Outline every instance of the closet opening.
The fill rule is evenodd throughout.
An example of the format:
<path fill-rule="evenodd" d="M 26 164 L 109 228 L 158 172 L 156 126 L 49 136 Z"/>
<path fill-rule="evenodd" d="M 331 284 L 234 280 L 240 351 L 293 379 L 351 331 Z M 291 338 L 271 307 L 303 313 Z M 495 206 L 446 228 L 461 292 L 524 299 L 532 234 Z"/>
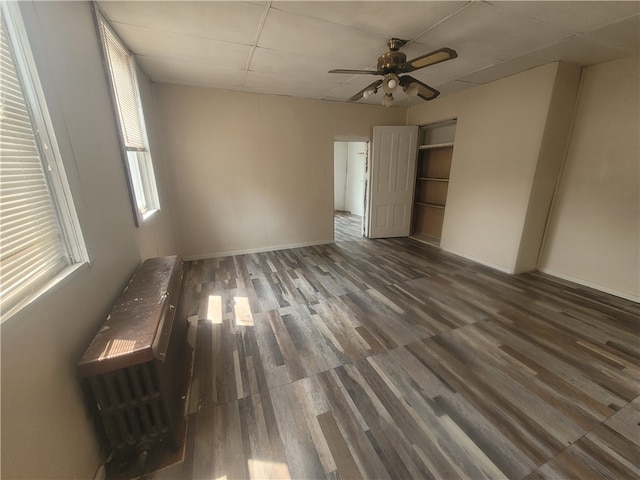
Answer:
<path fill-rule="evenodd" d="M 434 124 L 426 125 L 419 127 L 418 144 L 418 152 L 416 172 L 416 177 L 411 238 L 435 246 L 440 246 L 444 223 L 454 146 L 455 132 L 457 121 L 454 119 Z"/>

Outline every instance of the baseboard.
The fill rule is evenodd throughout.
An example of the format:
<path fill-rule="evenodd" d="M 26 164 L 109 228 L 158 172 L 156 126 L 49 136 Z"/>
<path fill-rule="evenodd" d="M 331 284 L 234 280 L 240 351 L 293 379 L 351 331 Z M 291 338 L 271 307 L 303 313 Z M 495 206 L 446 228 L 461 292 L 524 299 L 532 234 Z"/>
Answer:
<path fill-rule="evenodd" d="M 466 259 L 474 262 L 491 268 L 511 275 L 514 273 L 513 269 L 509 269 L 502 266 L 496 265 L 466 254 L 452 250 L 446 248 L 441 246 L 440 249 L 446 252 Z"/>
<path fill-rule="evenodd" d="M 190 261 L 224 257 L 238 255 L 257 253 L 262 253 L 266 252 L 282 250 L 328 244 L 333 243 L 333 239 L 329 240 L 325 240 L 284 245 L 260 247 L 259 248 L 242 250 L 219 252 L 215 252 L 206 254 L 189 256 L 183 256 L 183 261 Z"/>
<path fill-rule="evenodd" d="M 544 268 L 539 268 L 538 271 L 557 278 L 578 284 L 601 291 L 605 293 L 638 303 L 640 303 L 640 296 L 610 288 L 597 283 L 588 281 L 580 278 L 575 277 Z"/>
<path fill-rule="evenodd" d="M 104 465 L 100 465 L 96 471 L 93 480 L 106 480 L 106 470 Z"/>

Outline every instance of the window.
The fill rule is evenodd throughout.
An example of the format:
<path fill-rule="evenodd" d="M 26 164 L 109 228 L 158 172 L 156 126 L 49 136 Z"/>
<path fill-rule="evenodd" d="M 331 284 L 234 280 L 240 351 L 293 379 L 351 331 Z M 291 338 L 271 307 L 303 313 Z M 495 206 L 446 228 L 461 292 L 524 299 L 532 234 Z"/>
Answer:
<path fill-rule="evenodd" d="M 147 139 L 143 113 L 141 106 L 134 58 L 123 44 L 102 15 L 98 14 L 98 23 L 106 61 L 108 65 L 109 75 L 122 145 L 125 153 L 127 169 L 131 193 L 135 203 L 136 221 L 138 225 L 160 208 L 152 162 Z"/>
<path fill-rule="evenodd" d="M 88 258 L 54 133 L 17 4 L 13 2 L 2 2 L 0 13 L 0 312 L 2 321 L 6 319 L 71 270 L 70 266 L 84 263 Z"/>

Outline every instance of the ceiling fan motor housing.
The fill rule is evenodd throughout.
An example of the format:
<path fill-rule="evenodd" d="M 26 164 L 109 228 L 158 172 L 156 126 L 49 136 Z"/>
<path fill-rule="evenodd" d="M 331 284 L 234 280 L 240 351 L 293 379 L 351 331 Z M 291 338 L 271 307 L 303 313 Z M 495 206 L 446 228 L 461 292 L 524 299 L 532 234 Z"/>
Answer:
<path fill-rule="evenodd" d="M 406 62 L 406 54 L 402 52 L 398 51 L 391 51 L 381 55 L 378 60 L 377 67 L 378 71 L 386 73 L 394 72 L 397 66 L 402 64 Z"/>

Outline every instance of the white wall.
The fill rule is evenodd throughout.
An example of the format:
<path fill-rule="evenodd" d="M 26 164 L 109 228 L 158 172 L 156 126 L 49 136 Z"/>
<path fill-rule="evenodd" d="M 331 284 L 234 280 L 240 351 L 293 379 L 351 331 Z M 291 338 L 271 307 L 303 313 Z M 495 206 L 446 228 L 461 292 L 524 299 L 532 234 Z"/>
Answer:
<path fill-rule="evenodd" d="M 345 200 L 348 164 L 348 142 L 334 142 L 334 210 L 339 211 L 345 211 Z"/>
<path fill-rule="evenodd" d="M 347 175 L 345 197 L 345 210 L 349 211 L 353 214 L 362 216 L 364 212 L 365 196 L 366 153 L 367 151 L 367 142 L 349 142 L 347 147 L 348 151 L 348 158 Z"/>
<path fill-rule="evenodd" d="M 442 97 L 421 106 L 409 108 L 408 125 L 425 124 L 457 118 L 456 134 L 441 244 L 440 248 L 508 272 L 513 272 L 515 268 L 550 104 L 559 64 L 549 64 L 485 85 Z"/>
<path fill-rule="evenodd" d="M 366 154 L 367 142 L 343 142 L 339 141 L 334 143 L 334 209 L 340 211 L 347 211 L 353 214 L 362 216 L 364 211 L 365 176 L 366 170 Z"/>
<path fill-rule="evenodd" d="M 189 259 L 328 242 L 333 240 L 333 209 L 334 139 L 370 138 L 373 125 L 402 125 L 405 121 L 406 109 L 366 105 L 355 105 L 306 99 L 243 93 L 204 88 L 161 84 L 156 86 L 159 117 L 171 170 L 171 180 L 175 203 L 176 226 L 180 252 Z"/>
<path fill-rule="evenodd" d="M 540 266 L 543 271 L 639 301 L 640 297 L 640 193 L 640 145 L 639 58 L 635 56 L 589 67 L 584 72 L 573 131 L 563 172 L 547 233 L 546 244 Z"/>
<path fill-rule="evenodd" d="M 45 2 L 34 4 L 25 2 L 20 5 L 67 172 L 91 262 L 79 271 L 1 325 L 1 478 L 14 479 L 92 478 L 101 461 L 92 425 L 87 416 L 76 373 L 77 362 L 143 256 L 157 252 L 168 253 L 167 247 L 172 241 L 160 224 L 167 221 L 168 209 L 161 212 L 156 227 L 135 229 L 115 126 L 90 3 Z"/>

